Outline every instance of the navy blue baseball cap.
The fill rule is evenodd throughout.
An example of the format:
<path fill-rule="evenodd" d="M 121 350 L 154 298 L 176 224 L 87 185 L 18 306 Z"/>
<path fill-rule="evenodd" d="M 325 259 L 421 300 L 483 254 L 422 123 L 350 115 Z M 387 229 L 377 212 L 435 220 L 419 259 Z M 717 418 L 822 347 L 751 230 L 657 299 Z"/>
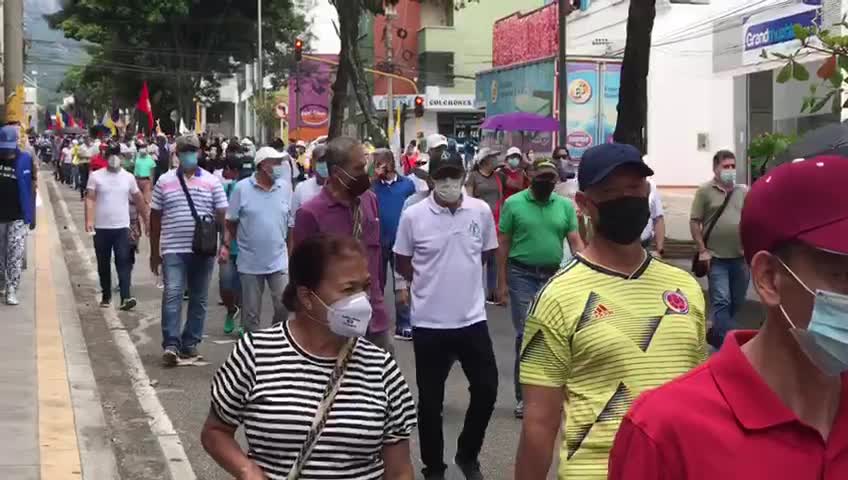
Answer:
<path fill-rule="evenodd" d="M 646 177 L 654 175 L 654 171 L 645 164 L 641 152 L 632 145 L 612 143 L 594 146 L 584 153 L 580 162 L 578 173 L 579 190 L 584 191 L 588 188 L 602 182 L 617 168 L 626 165 L 632 165 Z"/>
<path fill-rule="evenodd" d="M 0 128 L 0 150 L 14 150 L 18 148 L 18 138 L 19 127 L 15 125 L 8 125 Z"/>

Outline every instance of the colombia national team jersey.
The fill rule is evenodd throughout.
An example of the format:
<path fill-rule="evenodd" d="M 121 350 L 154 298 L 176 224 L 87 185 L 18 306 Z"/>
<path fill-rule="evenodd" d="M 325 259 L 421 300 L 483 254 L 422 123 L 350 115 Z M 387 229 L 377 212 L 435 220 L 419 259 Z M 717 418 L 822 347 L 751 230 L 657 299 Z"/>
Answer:
<path fill-rule="evenodd" d="M 706 356 L 704 300 L 700 286 L 687 272 L 648 256 L 642 266 L 630 277 L 610 270 L 577 256 L 548 282 L 537 297 L 528 314 L 521 355 L 521 383 L 530 385 L 566 388 L 567 399 L 563 440 L 560 453 L 559 479 L 606 479 L 609 452 L 623 416 L 640 393 L 663 384 L 698 365 Z"/>

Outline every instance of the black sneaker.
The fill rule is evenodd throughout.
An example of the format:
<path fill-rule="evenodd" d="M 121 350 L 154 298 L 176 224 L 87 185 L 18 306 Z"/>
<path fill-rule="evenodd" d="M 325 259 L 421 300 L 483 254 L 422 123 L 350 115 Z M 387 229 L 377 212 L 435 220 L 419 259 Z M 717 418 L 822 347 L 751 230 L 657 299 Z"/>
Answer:
<path fill-rule="evenodd" d="M 129 311 L 133 309 L 137 304 L 137 300 L 133 297 L 132 297 L 122 300 L 120 308 L 120 310 L 125 311 Z"/>
<path fill-rule="evenodd" d="M 523 419 L 524 413 L 524 406 L 523 401 L 519 401 L 516 406 L 514 410 L 514 417 L 517 419 Z"/>
<path fill-rule="evenodd" d="M 103 308 L 107 308 L 111 306 L 111 298 L 105 295 L 101 297 L 100 307 Z"/>
<path fill-rule="evenodd" d="M 162 357 L 163 365 L 166 367 L 176 367 L 178 363 L 179 357 L 177 351 L 175 347 L 166 347 Z"/>
<path fill-rule="evenodd" d="M 195 361 L 200 360 L 203 358 L 200 354 L 196 347 L 188 347 L 182 349 L 179 353 L 179 359 L 186 361 Z"/>
<path fill-rule="evenodd" d="M 397 330 L 393 338 L 400 341 L 412 341 L 413 334 L 411 329 L 404 329 L 400 330 Z"/>
<path fill-rule="evenodd" d="M 460 469 L 467 480 L 484 480 L 485 478 L 482 473 L 480 469 L 480 465 L 479 461 L 464 461 L 457 457 L 455 459 L 455 463 L 459 469 Z"/>
<path fill-rule="evenodd" d="M 189 294 L 188 290 L 185 290 L 183 293 L 183 298 L 182 296 L 183 301 L 188 301 L 189 299 Z"/>

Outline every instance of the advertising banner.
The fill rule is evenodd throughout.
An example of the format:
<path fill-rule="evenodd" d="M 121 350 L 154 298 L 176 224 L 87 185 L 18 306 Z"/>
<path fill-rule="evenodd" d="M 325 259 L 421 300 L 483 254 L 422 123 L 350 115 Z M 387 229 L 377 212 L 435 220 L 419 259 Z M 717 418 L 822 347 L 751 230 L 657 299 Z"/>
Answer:
<path fill-rule="evenodd" d="M 291 134 L 298 139 L 310 140 L 327 133 L 329 125 L 330 103 L 333 78 L 333 66 L 325 63 L 304 59 L 301 64 L 298 72 L 293 75 L 289 82 L 289 125 Z M 326 55 L 327 59 L 334 60 L 336 55 Z"/>
<path fill-rule="evenodd" d="M 620 88 L 621 64 L 615 63 L 605 63 L 602 68 L 602 87 L 604 92 L 601 104 L 601 119 L 603 143 L 613 143 L 613 135 L 616 127 L 618 114 L 617 109 Z"/>
<path fill-rule="evenodd" d="M 486 114 L 490 116 L 504 113 L 525 112 L 548 116 L 552 115 L 553 107 L 555 75 L 554 60 L 549 60 L 531 63 L 511 68 L 480 73 L 476 83 L 476 104 L 486 106 Z"/>
<path fill-rule="evenodd" d="M 821 7 L 814 4 L 799 3 L 785 7 L 771 9 L 755 14 L 744 20 L 742 44 L 743 48 L 742 61 L 743 65 L 755 64 L 765 60 L 760 56 L 764 50 L 768 53 L 779 53 L 788 54 L 793 52 L 800 46 L 800 42 L 795 38 L 794 26 L 810 27 L 816 25 L 821 25 Z"/>
<path fill-rule="evenodd" d="M 589 148 L 599 143 L 599 120 L 598 115 L 599 101 L 603 93 L 599 91 L 599 63 L 590 62 L 584 63 L 567 63 L 568 75 L 568 98 L 567 125 L 568 133 L 566 142 L 572 156 L 578 158 Z"/>

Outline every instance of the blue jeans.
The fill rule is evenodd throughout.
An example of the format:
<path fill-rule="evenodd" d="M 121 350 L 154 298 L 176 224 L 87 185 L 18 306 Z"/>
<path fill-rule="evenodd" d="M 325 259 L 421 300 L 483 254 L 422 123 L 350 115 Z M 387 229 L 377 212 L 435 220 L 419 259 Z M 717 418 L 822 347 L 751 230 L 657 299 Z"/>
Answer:
<path fill-rule="evenodd" d="M 520 380 L 520 351 L 523 340 L 525 323 L 530 305 L 538 293 L 552 275 L 526 269 L 518 266 L 511 262 L 508 266 L 508 285 L 512 318 L 516 336 L 515 347 L 514 379 L 515 397 L 518 402 L 522 400 Z"/>
<path fill-rule="evenodd" d="M 494 299 L 497 289 L 497 262 L 493 255 L 484 266 L 484 288 L 487 299 Z"/>
<path fill-rule="evenodd" d="M 119 282 L 121 300 L 129 299 L 130 295 L 130 288 L 132 264 L 131 250 L 129 234 L 129 227 L 120 229 L 95 229 L 94 244 L 97 262 L 97 266 L 103 299 L 108 301 L 111 297 L 111 257 L 114 250 L 116 268 Z"/>
<path fill-rule="evenodd" d="M 396 286 L 394 274 L 395 266 L 394 254 L 391 246 L 382 246 L 382 266 L 383 276 L 381 279 L 381 289 L 384 289 L 389 276 L 392 278 L 392 285 L 393 291 L 396 291 Z M 395 303 L 396 319 L 396 332 L 400 334 L 403 330 L 411 330 L 410 310 L 409 305 L 402 304 L 396 301 Z"/>
<path fill-rule="evenodd" d="M 708 276 L 710 309 L 712 321 L 712 336 L 715 348 L 720 348 L 727 333 L 734 326 L 734 318 L 746 300 L 749 281 L 749 271 L 744 259 L 743 257 L 726 259 L 720 258 L 713 258 Z"/>
<path fill-rule="evenodd" d="M 194 347 L 201 342 L 206 318 L 208 291 L 215 258 L 197 255 L 192 253 L 171 253 L 163 255 L 163 275 L 164 285 L 161 314 L 162 322 L 163 348 L 174 347 L 180 352 Z M 189 299 L 186 323 L 181 331 L 182 296 L 187 287 Z"/>

